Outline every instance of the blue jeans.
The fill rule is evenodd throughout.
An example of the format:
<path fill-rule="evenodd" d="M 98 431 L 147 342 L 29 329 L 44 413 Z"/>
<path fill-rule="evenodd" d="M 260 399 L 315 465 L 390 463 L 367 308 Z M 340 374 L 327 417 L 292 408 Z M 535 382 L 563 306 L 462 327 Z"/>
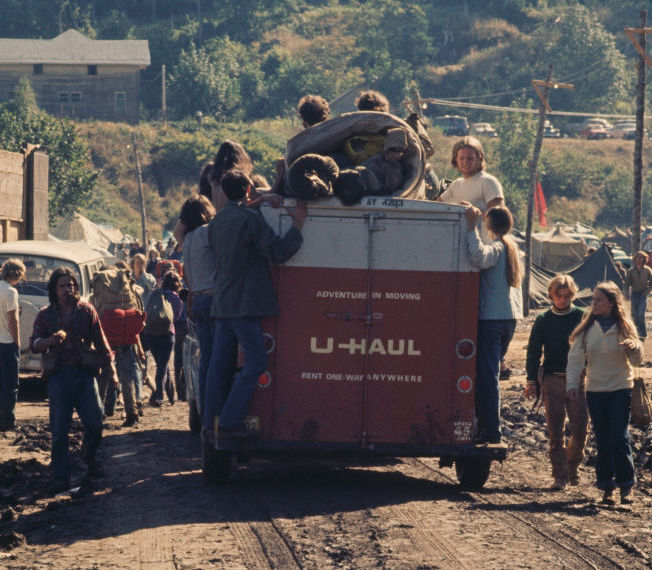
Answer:
<path fill-rule="evenodd" d="M 0 429 L 12 428 L 15 424 L 15 409 L 17 398 L 19 375 L 19 349 L 16 343 L 0 343 Z"/>
<path fill-rule="evenodd" d="M 87 462 L 93 460 L 102 438 L 102 417 L 103 411 L 96 383 L 94 377 L 83 368 L 76 366 L 61 366 L 58 372 L 49 377 L 48 383 L 50 428 L 52 437 L 51 461 L 54 478 L 68 482 L 70 478 L 70 471 L 68 451 L 68 438 L 73 412 L 76 411 L 84 427 L 83 446 L 84 458 Z"/>
<path fill-rule="evenodd" d="M 115 364 L 122 391 L 125 411 L 127 418 L 138 414 L 136 403 L 138 399 L 137 390 L 138 384 L 141 377 L 141 371 L 133 344 L 128 346 L 120 347 L 115 348 Z"/>
<path fill-rule="evenodd" d="M 198 294 L 193 296 L 191 310 L 193 322 L 195 322 L 200 350 L 200 359 L 198 376 L 199 392 L 197 396 L 199 399 L 199 409 L 203 411 L 205 409 L 206 391 L 206 377 L 210 362 L 214 337 L 215 323 L 215 319 L 210 317 L 210 309 L 212 302 L 213 294 Z"/>
<path fill-rule="evenodd" d="M 479 439 L 491 442 L 499 442 L 501 438 L 500 419 L 500 400 L 499 377 L 500 362 L 506 353 L 515 330 L 516 320 L 479 320 L 478 325 L 476 369 L 476 384 L 475 399 L 476 415 L 478 422 L 478 435 Z"/>
<path fill-rule="evenodd" d="M 609 392 L 587 392 L 587 402 L 597 446 L 596 485 L 599 489 L 606 490 L 612 489 L 616 486 L 623 488 L 628 488 L 636 484 L 632 452 L 630 444 L 629 427 L 632 389 L 623 389 Z"/>
<path fill-rule="evenodd" d="M 156 366 L 155 385 L 156 389 L 150 398 L 153 400 L 158 400 L 162 401 L 164 397 L 164 384 L 167 386 L 171 385 L 172 381 L 169 369 L 169 362 L 172 352 L 174 346 L 175 336 L 171 331 L 163 335 L 157 336 L 146 335 L 146 347 L 150 350 L 155 361 Z"/>
<path fill-rule="evenodd" d="M 204 413 L 204 426 L 211 430 L 213 426 L 213 418 L 219 415 L 219 426 L 228 429 L 235 429 L 243 427 L 248 405 L 259 377 L 265 370 L 267 359 L 260 319 L 253 317 L 241 317 L 239 318 L 216 319 L 213 347 L 206 382 L 206 407 Z M 238 342 L 242 346 L 245 359 L 244 367 L 232 378 L 235 368 Z"/>
<path fill-rule="evenodd" d="M 647 291 L 637 293 L 633 291 L 631 294 L 631 313 L 638 332 L 639 337 L 643 340 L 647 336 L 645 320 L 645 315 L 647 303 Z"/>

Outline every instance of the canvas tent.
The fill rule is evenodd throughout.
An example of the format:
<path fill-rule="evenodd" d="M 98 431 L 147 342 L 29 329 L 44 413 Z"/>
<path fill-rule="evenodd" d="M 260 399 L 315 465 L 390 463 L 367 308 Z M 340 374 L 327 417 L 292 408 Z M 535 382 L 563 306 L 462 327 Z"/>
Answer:
<path fill-rule="evenodd" d="M 76 241 L 81 241 L 96 249 L 109 250 L 109 246 L 120 241 L 122 234 L 119 230 L 107 230 L 94 223 L 87 218 L 77 213 L 73 213 L 64 218 L 51 230 L 51 234 L 56 238 L 61 240 Z"/>
<path fill-rule="evenodd" d="M 613 243 L 623 250 L 626 254 L 631 255 L 631 232 L 626 232 L 616 226 L 615 226 L 606 234 L 605 234 L 602 240 L 603 243 Z"/>
<path fill-rule="evenodd" d="M 607 246 L 603 244 L 600 248 L 590 255 L 580 264 L 566 272 L 573 277 L 579 288 L 579 292 L 574 302 L 579 305 L 587 305 L 591 304 L 592 291 L 597 283 L 608 280 L 613 281 L 622 289 L 623 285 L 623 279 L 617 270 L 610 252 Z M 530 285 L 530 308 L 542 307 L 550 304 L 547 292 L 548 281 L 556 274 L 533 263 L 531 272 Z"/>
<path fill-rule="evenodd" d="M 583 259 L 587 252 L 587 247 L 584 241 L 569 235 L 558 225 L 553 230 L 543 234 L 534 234 L 532 237 L 532 261 L 537 265 L 550 271 L 564 271 L 578 264 Z"/>

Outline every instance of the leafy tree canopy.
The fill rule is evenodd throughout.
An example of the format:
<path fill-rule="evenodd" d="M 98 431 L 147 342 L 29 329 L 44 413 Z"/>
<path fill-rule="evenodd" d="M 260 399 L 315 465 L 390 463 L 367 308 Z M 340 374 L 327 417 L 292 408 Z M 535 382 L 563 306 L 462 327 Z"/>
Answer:
<path fill-rule="evenodd" d="M 29 81 L 24 77 L 17 87 L 13 98 L 6 104 L 0 107 L 0 148 L 18 153 L 26 142 L 45 147 L 49 155 L 49 211 L 51 224 L 58 218 L 76 210 L 83 205 L 88 196 L 92 193 L 97 174 L 89 168 L 90 159 L 87 145 L 84 139 L 78 135 L 76 128 L 71 121 L 57 119 L 38 109 Z"/>

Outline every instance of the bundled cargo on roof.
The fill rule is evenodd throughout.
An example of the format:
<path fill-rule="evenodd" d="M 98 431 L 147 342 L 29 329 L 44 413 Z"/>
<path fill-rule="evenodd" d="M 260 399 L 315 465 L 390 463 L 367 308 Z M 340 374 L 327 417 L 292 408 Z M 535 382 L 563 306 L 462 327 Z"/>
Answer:
<path fill-rule="evenodd" d="M 392 114 L 368 111 L 362 111 L 342 115 L 305 129 L 287 142 L 285 157 L 289 195 L 308 199 L 336 194 L 346 203 L 353 203 L 367 195 L 383 195 L 414 199 L 425 199 L 425 151 L 418 135 L 408 123 Z"/>

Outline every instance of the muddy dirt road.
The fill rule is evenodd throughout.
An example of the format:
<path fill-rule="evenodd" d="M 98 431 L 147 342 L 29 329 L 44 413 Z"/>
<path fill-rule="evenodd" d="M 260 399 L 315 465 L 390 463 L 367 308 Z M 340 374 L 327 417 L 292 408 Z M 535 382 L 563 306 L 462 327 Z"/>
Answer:
<path fill-rule="evenodd" d="M 504 413 L 509 455 L 504 465 L 494 464 L 489 481 L 482 492 L 460 492 L 453 468 L 438 468 L 437 460 L 404 458 L 370 464 L 317 460 L 256 461 L 235 468 L 226 487 L 208 487 L 202 482 L 199 438 L 187 430 L 187 404 L 149 408 L 138 428 L 121 428 L 120 411 L 108 421 L 100 456 L 107 471 L 103 479 L 84 481 L 80 462 L 76 464 L 78 492 L 49 497 L 43 492 L 48 478 L 47 406 L 46 402 L 19 402 L 17 431 L 0 434 L 0 567 L 7 568 L 410 568 L 652 568 L 652 446 L 649 433 L 633 428 L 639 483 L 634 507 L 601 507 L 594 483 L 592 443 L 581 471 L 581 485 L 552 492 L 542 415 L 529 416 L 529 404 L 521 399 L 523 377 L 517 374 L 502 384 Z M 520 327 L 508 357 L 516 373 L 522 371 L 528 327 Z M 79 432 L 72 437 L 78 454 Z"/>

